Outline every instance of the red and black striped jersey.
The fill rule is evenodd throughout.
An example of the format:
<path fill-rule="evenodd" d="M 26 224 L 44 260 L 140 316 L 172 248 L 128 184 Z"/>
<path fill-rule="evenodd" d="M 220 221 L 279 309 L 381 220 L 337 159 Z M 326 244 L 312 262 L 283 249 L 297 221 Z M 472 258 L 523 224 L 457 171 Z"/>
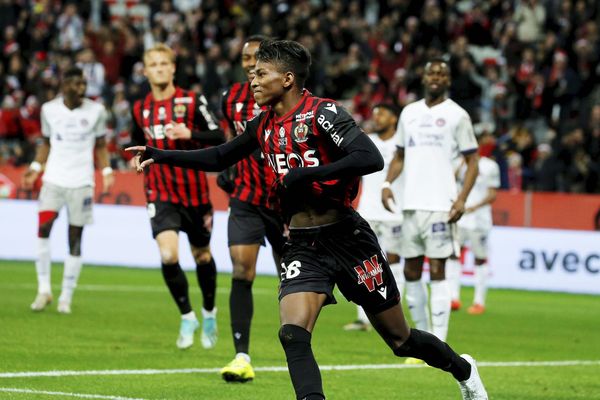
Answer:
<path fill-rule="evenodd" d="M 264 207 L 268 207 L 268 194 L 274 179 L 274 174 L 258 148 L 248 157 L 235 164 L 234 169 L 234 190 L 230 197 L 246 202 Z M 230 89 L 223 93 L 222 110 L 234 137 L 244 133 L 247 121 L 253 118 L 261 112 L 261 108 L 256 103 L 249 82 L 233 84 Z"/>
<path fill-rule="evenodd" d="M 273 110 L 264 111 L 248 123 L 247 129 L 251 135 L 255 136 L 262 151 L 276 175 L 278 183 L 291 168 L 300 167 L 316 167 L 334 162 L 346 155 L 345 145 L 351 143 L 355 138 L 364 133 L 358 126 L 349 113 L 333 100 L 316 97 L 305 90 L 299 102 L 286 114 L 279 119 Z M 358 190 L 359 176 L 350 178 L 311 182 L 310 193 L 302 193 L 302 201 L 306 204 L 319 207 L 351 207 Z M 281 204 L 282 209 L 289 209 L 285 204 Z"/>
<path fill-rule="evenodd" d="M 161 149 L 174 150 L 188 150 L 206 147 L 208 142 L 216 143 L 224 140 L 223 133 L 219 128 L 216 117 L 208 108 L 207 99 L 202 95 L 176 87 L 174 95 L 168 99 L 156 101 L 150 92 L 143 100 L 135 102 L 132 112 L 134 122 L 132 132 L 132 143 L 138 145 L 147 145 Z M 205 172 L 164 165 L 151 165 L 145 175 L 145 189 L 148 202 L 159 201 L 181 204 L 185 206 L 196 206 L 209 203 L 209 195 L 207 178 Z M 171 123 L 185 123 L 195 137 L 204 137 L 206 140 L 186 139 L 171 140 L 165 136 L 165 126 Z"/>

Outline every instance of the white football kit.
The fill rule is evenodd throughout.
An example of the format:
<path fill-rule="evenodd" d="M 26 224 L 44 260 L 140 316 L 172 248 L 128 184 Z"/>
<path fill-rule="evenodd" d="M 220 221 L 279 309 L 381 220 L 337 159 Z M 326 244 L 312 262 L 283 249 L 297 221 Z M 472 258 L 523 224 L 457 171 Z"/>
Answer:
<path fill-rule="evenodd" d="M 462 244 L 468 243 L 476 258 L 481 259 L 487 259 L 487 237 L 493 225 L 492 218 L 492 209 L 490 203 L 470 213 L 465 213 L 458 222 L 459 232 L 459 237 Z M 493 160 L 482 156 L 479 160 L 479 173 L 472 189 L 466 201 L 466 209 L 481 203 L 487 197 L 489 189 L 498 189 L 500 186 L 500 172 L 498 164 Z M 458 178 L 461 183 L 463 181 L 467 166 L 463 164 L 459 169 Z"/>
<path fill-rule="evenodd" d="M 457 197 L 458 190 L 452 162 L 458 153 L 467 154 L 477 151 L 478 147 L 469 115 L 466 111 L 449 98 L 433 107 L 428 107 L 423 99 L 405 107 L 399 119 L 397 133 L 397 146 L 404 149 L 404 165 L 402 174 L 405 180 L 403 195 L 403 207 L 404 213 L 402 247 L 401 256 L 408 258 L 424 255 L 431 258 L 448 258 L 454 251 L 453 240 L 447 220 L 450 209 Z"/>
<path fill-rule="evenodd" d="M 377 134 L 369 134 L 369 136 L 380 152 L 384 161 L 384 169 L 382 170 L 362 177 L 360 201 L 357 210 L 363 218 L 365 218 L 377 236 L 383 249 L 389 253 L 400 254 L 400 244 L 402 224 L 402 216 L 401 209 L 403 179 L 401 177 L 394 181 L 391 188 L 395 199 L 397 212 L 393 213 L 386 210 L 381 201 L 381 194 L 382 186 L 386 176 L 388 167 L 395 154 L 396 148 L 396 141 L 394 136 L 386 140 L 382 140 Z"/>
<path fill-rule="evenodd" d="M 41 211 L 58 211 L 66 204 L 69 217 L 69 224 L 76 226 L 82 226 L 92 222 L 92 212 L 94 177 L 94 151 L 96 139 L 105 135 L 106 127 L 106 118 L 104 106 L 91 100 L 85 99 L 80 107 L 72 110 L 66 107 L 61 96 L 42 105 L 41 113 L 42 135 L 50 140 L 50 152 L 47 160 L 43 177 L 43 185 L 39 199 Z"/>

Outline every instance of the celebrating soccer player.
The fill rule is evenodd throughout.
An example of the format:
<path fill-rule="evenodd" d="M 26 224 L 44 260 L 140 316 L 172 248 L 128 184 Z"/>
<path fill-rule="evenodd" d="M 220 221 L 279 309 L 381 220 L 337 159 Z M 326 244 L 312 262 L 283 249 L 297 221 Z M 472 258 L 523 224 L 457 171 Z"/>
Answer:
<path fill-rule="evenodd" d="M 290 221 L 290 237 L 282 252 L 280 295 L 280 320 L 279 338 L 286 354 L 289 372 L 298 399 L 325 399 L 320 372 L 312 351 L 311 342 L 312 331 L 322 307 L 336 302 L 332 291 L 336 283 L 345 297 L 363 307 L 376 330 L 397 356 L 410 356 L 423 359 L 430 365 L 451 373 L 459 381 L 464 399 L 488 399 L 473 360 L 470 356 L 459 357 L 448 345 L 429 333 L 409 328 L 403 314 L 398 290 L 387 261 L 370 226 L 350 206 L 356 195 L 359 177 L 383 169 L 383 160 L 376 147 L 345 110 L 334 101 L 313 96 L 302 87 L 309 73 L 310 53 L 294 40 L 262 41 L 257 54 L 255 76 L 251 83 L 257 104 L 269 107 L 248 123 L 244 132 L 230 142 L 213 148 L 193 151 L 169 151 L 136 145 L 128 150 L 140 152 L 135 158 L 140 171 L 153 164 L 172 165 L 209 171 L 218 171 L 246 157 L 259 147 L 267 158 L 277 177 L 274 193 L 277 197 L 280 210 Z"/>
<path fill-rule="evenodd" d="M 158 244 L 162 265 L 162 274 L 170 292 L 181 314 L 179 337 L 176 342 L 177 348 L 186 349 L 193 345 L 195 332 L 200 325 L 191 305 L 187 279 L 179 263 L 179 230 L 187 233 L 192 254 L 196 263 L 196 275 L 203 297 L 203 318 L 201 342 L 204 348 L 214 348 L 217 338 L 215 297 L 216 291 L 216 268 L 209 246 L 211 235 L 213 210 L 209 198 L 207 179 L 205 172 L 165 165 L 157 165 L 149 169 L 145 177 L 145 186 L 148 213 L 151 223 L 153 236 Z M 132 144 L 147 144 L 163 149 L 195 149 L 224 142 L 224 136 L 204 96 L 175 86 L 173 80 L 175 69 L 175 56 L 171 48 L 163 44 L 158 44 L 143 53 L 144 71 L 152 91 L 143 99 L 136 102 L 133 108 L 134 128 L 132 134 Z"/>

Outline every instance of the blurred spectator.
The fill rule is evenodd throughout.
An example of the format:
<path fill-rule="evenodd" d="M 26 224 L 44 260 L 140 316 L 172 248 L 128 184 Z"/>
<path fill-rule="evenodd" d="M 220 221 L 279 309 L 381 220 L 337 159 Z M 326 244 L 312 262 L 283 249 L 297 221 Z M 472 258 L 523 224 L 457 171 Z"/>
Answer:
<path fill-rule="evenodd" d="M 523 43 L 529 44 L 538 41 L 543 36 L 543 28 L 546 17 L 546 10 L 542 4 L 537 0 L 517 0 L 516 8 L 513 19 L 517 24 L 517 38 Z"/>
<path fill-rule="evenodd" d="M 60 49 L 67 51 L 74 52 L 80 50 L 83 44 L 83 21 L 78 12 L 76 3 L 67 3 L 62 14 L 60 14 L 56 22 L 56 26 L 58 30 L 58 42 Z"/>
<path fill-rule="evenodd" d="M 96 100 L 103 94 L 105 85 L 105 68 L 103 64 L 97 61 L 92 49 L 83 49 L 77 56 L 77 66 L 82 70 L 87 83 L 85 96 Z"/>

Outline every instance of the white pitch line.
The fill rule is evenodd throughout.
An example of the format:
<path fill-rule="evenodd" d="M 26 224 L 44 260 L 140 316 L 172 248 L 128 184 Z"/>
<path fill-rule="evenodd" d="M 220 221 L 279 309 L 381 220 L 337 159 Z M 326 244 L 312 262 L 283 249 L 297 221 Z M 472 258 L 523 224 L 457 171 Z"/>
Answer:
<path fill-rule="evenodd" d="M 19 393 L 31 394 L 40 395 L 48 395 L 63 396 L 79 398 L 93 399 L 116 400 L 143 400 L 145 399 L 137 398 L 123 397 L 119 396 L 101 395 L 90 394 L 76 393 L 65 392 L 47 391 L 28 389 L 10 388 L 6 388 L 0 387 L 0 392 Z"/>
<path fill-rule="evenodd" d="M 77 291 L 108 292 L 134 292 L 157 293 L 167 293 L 167 289 L 166 286 L 162 286 L 114 285 L 90 284 L 81 284 L 77 286 Z M 18 289 L 37 290 L 37 285 L 33 284 L 0 284 L 0 287 L 3 287 L 11 289 L 18 288 Z M 276 286 L 272 290 L 263 288 L 253 288 L 252 292 L 259 295 L 272 294 L 276 297 L 278 293 Z M 229 293 L 231 289 L 227 288 L 217 288 L 217 293 Z M 62 287 L 59 285 L 52 285 L 53 289 L 59 290 Z"/>
<path fill-rule="evenodd" d="M 0 378 L 48 377 L 81 376 L 124 375 L 150 375 L 173 374 L 211 374 L 220 372 L 220 368 L 188 368 L 184 369 L 151 369 L 129 370 L 90 370 L 76 371 L 72 370 L 54 371 L 8 372 L 0 373 Z M 478 367 L 552 367 L 583 366 L 593 366 L 600 365 L 600 360 L 566 360 L 562 361 L 525 361 L 503 362 L 477 362 Z M 395 364 L 368 364 L 364 365 L 321 365 L 319 370 L 334 371 L 360 370 L 369 369 L 374 370 L 423 368 L 428 366 L 423 364 L 419 365 Z M 289 370 L 284 366 L 268 366 L 266 367 L 256 367 L 254 371 L 265 372 L 286 372 Z"/>

